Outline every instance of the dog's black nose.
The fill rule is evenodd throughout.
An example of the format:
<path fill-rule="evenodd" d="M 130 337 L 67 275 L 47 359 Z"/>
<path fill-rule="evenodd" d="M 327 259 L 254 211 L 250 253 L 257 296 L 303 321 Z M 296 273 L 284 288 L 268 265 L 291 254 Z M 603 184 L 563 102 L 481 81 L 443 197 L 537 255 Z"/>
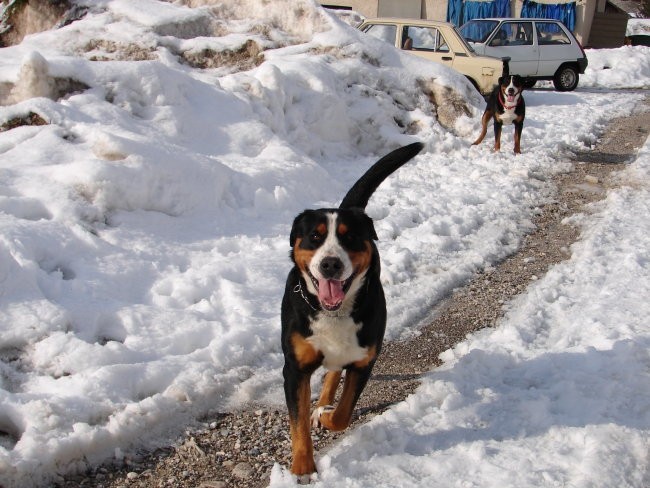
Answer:
<path fill-rule="evenodd" d="M 334 279 L 338 278 L 343 270 L 344 266 L 342 261 L 337 257 L 324 257 L 320 263 L 319 268 L 322 275 L 325 279 Z"/>

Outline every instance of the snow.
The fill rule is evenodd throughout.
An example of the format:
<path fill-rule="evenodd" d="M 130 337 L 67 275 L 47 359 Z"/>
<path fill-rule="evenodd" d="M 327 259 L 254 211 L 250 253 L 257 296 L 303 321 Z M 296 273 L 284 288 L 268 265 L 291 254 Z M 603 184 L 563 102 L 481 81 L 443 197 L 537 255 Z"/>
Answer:
<path fill-rule="evenodd" d="M 627 23 L 626 32 L 626 36 L 641 35 L 650 35 L 650 19 L 634 18 L 630 18 Z"/>
<path fill-rule="evenodd" d="M 587 52 L 591 64 L 575 92 L 559 93 L 542 87 L 526 93 L 527 115 L 520 156 L 512 154 L 512 130 L 505 129 L 500 153 L 492 153 L 489 144 L 469 146 L 479 130 L 483 101 L 462 76 L 363 36 L 307 1 L 184 2 L 102 0 L 90 2 L 87 16 L 62 28 L 27 36 L 20 45 L 4 48 L 0 57 L 0 124 L 35 111 L 49 123 L 0 132 L 0 485 L 45 486 L 60 475 L 109 461 L 121 462 L 125 452 L 165 444 L 211 413 L 260 404 L 283 410 L 279 307 L 290 262 L 288 236 L 292 220 L 302 209 L 336 205 L 354 181 L 378 158 L 398 146 L 422 140 L 426 150 L 382 184 L 367 208 L 377 227 L 388 310 L 388 340 L 415 336 L 432 305 L 515 250 L 541 205 L 553 198 L 550 176 L 568 169 L 569 154 L 593 146 L 610 118 L 627 115 L 641 103 L 650 80 L 649 48 L 640 46 Z M 443 355 L 444 365 L 429 373 L 418 392 L 319 455 L 315 486 L 645 486 L 649 484 L 650 373 L 648 312 L 650 215 L 648 189 L 649 143 L 629 163 L 622 186 L 586 214 L 573 218 L 583 230 L 569 260 L 556 266 L 512 303 L 497 327 L 476 334 Z M 201 70 L 179 60 L 183 52 L 238 50 L 249 40 L 264 48 L 264 62 L 239 69 L 235 63 Z M 467 113 L 441 126 L 421 80 L 438 97 L 450 90 L 466 103 Z M 275 466 L 270 486 L 294 486 L 295 481 L 282 466 Z M 89 88 L 58 93 L 74 81 Z"/>
<path fill-rule="evenodd" d="M 589 66 L 585 74 L 580 77 L 580 87 L 604 87 L 624 89 L 636 88 L 641 89 L 649 89 L 650 85 L 646 73 L 650 73 L 650 46 L 624 46 L 616 49 L 587 50 Z"/>

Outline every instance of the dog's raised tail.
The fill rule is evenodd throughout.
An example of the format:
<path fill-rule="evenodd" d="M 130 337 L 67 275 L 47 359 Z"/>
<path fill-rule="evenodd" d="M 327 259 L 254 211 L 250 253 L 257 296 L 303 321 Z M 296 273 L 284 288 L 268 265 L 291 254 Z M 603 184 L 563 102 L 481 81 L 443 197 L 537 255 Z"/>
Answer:
<path fill-rule="evenodd" d="M 370 198 L 381 183 L 396 170 L 407 162 L 420 152 L 424 146 L 421 142 L 418 142 L 402 147 L 395 150 L 383 157 L 372 166 L 366 172 L 352 187 L 344 197 L 339 207 L 342 209 L 355 207 L 365 209 Z"/>

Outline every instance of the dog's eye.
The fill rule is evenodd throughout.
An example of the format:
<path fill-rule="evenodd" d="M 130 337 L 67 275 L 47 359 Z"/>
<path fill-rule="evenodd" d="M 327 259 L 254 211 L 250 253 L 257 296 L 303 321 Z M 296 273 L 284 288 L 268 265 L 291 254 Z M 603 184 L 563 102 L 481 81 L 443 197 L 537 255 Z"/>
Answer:
<path fill-rule="evenodd" d="M 359 241 L 359 237 L 355 234 L 349 232 L 340 236 L 340 240 L 345 244 L 347 245 L 351 245 L 355 244 Z"/>
<path fill-rule="evenodd" d="M 319 242 L 321 241 L 323 237 L 320 233 L 316 232 L 313 232 L 310 237 L 310 241 L 311 240 L 314 242 Z"/>

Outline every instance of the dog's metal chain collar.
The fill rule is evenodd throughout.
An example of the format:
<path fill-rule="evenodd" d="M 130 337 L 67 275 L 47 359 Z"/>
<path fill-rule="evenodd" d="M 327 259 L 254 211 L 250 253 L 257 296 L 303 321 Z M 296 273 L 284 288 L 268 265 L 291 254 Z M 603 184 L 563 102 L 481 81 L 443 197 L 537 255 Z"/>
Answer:
<path fill-rule="evenodd" d="M 293 289 L 293 293 L 299 293 L 303 299 L 314 312 L 319 312 L 326 315 L 334 317 L 335 316 L 345 316 L 346 314 L 339 311 L 332 311 L 324 310 L 321 308 L 315 308 L 306 296 L 305 297 L 300 280 L 297 285 Z"/>
<path fill-rule="evenodd" d="M 315 307 L 312 304 L 305 295 L 302 289 L 301 282 L 299 281 L 297 285 L 293 288 L 294 293 L 299 293 L 303 299 L 309 306 L 313 311 L 317 312 L 320 310 Z"/>

